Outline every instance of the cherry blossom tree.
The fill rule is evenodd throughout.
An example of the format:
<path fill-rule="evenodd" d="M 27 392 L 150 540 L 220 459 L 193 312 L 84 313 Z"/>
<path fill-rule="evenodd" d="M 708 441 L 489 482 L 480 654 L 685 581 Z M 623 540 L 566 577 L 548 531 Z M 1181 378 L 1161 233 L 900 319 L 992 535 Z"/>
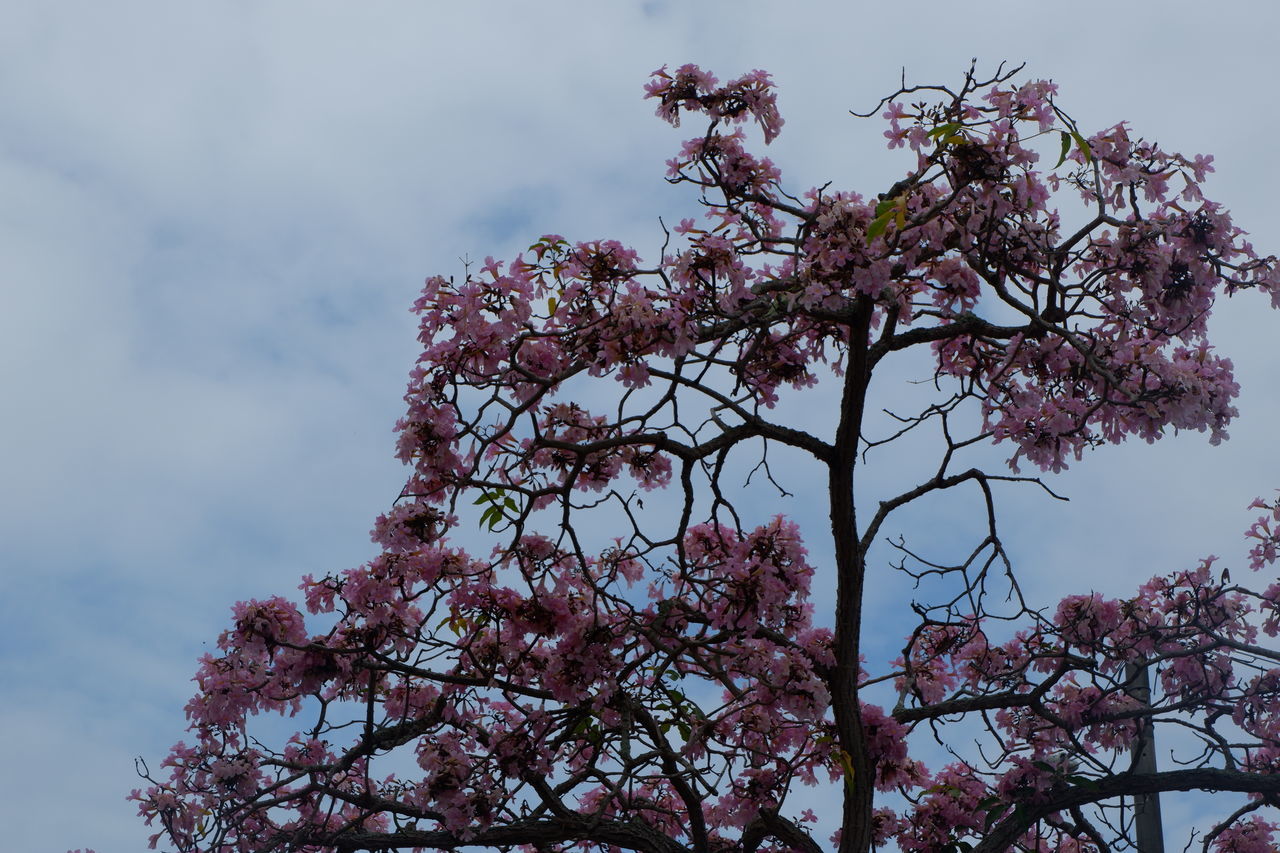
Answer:
<path fill-rule="evenodd" d="M 519 256 L 428 282 L 416 305 L 424 350 L 411 374 L 397 452 L 411 471 L 402 495 L 373 528 L 380 555 L 358 568 L 301 582 L 301 602 L 282 597 L 239 603 L 216 651 L 200 661 L 190 732 L 133 797 L 161 843 L 180 851 L 367 851 L 471 848 L 652 851 L 1104 851 L 1132 849 L 1132 799 L 1165 791 L 1237 792 L 1195 843 L 1216 851 L 1274 851 L 1280 778 L 1280 650 L 1280 583 L 1233 583 L 1212 558 L 1155 578 L 1122 600 L 1086 592 L 1049 605 L 1026 598 L 996 521 L 1006 494 L 1055 496 L 1045 479 L 1100 445 L 1194 429 L 1219 443 L 1235 413 L 1232 365 L 1206 341 L 1206 322 L 1217 297 L 1256 288 L 1280 306 L 1280 274 L 1201 188 L 1212 161 L 1170 152 L 1121 124 L 1088 134 L 1058 106 L 1056 86 L 1002 68 L 985 80 L 972 68 L 959 86 L 904 86 L 880 104 L 890 148 L 903 148 L 906 174 L 869 195 L 822 186 L 794 196 L 748 138 L 775 139 L 783 125 L 769 76 L 758 70 L 724 84 L 697 66 L 655 72 L 645 90 L 663 120 L 697 127 L 669 164 L 667 179 L 700 195 L 699 214 L 663 231 L 649 261 L 621 242 L 543 236 Z M 977 537 L 950 555 L 925 536 L 889 536 L 907 506 L 952 495 L 977 516 Z M 936 450 L 927 470 L 874 502 L 862 473 L 889 443 L 924 439 Z M 864 590 L 896 576 L 917 585 L 891 618 L 902 634 L 897 659 L 873 659 Z M 1250 564 L 1273 577 L 1280 540 L 1280 502 L 1256 500 Z M 798 487 L 825 505 L 825 518 L 787 519 L 758 496 Z M 899 364 L 927 364 L 929 401 L 903 415 Z M 1135 757 L 1159 731 L 1163 770 Z M 994 444 L 1010 466 L 984 465 Z M 815 802 L 842 803 L 837 813 L 816 814 Z"/>

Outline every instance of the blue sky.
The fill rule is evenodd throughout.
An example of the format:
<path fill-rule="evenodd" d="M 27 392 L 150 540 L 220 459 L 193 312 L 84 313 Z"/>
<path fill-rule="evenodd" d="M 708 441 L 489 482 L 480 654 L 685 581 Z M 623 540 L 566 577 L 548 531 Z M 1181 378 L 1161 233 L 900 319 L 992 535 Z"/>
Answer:
<path fill-rule="evenodd" d="M 913 82 L 956 81 L 971 59 L 1028 61 L 1029 73 L 1058 81 L 1064 106 L 1089 130 L 1124 120 L 1172 149 L 1217 156 L 1209 196 L 1226 203 L 1262 251 L 1278 251 L 1274 35 L 1280 12 L 1264 3 L 1126 3 L 928 2 L 909 4 L 814 3 L 189 3 L 69 1 L 8 3 L 0 36 L 0 388 L 6 411 L 0 449 L 0 763 L 0 817 L 9 850 L 123 853 L 143 848 L 147 834 L 125 802 L 137 755 L 156 763 L 181 734 L 196 659 L 225 625 L 234 600 L 294 590 L 301 574 L 343 569 L 373 555 L 366 532 L 402 484 L 390 433 L 416 344 L 409 307 L 425 275 L 461 273 L 461 258 L 508 257 L 543 233 L 620 238 L 651 258 L 659 245 L 657 219 L 693 215 L 688 196 L 665 185 L 662 165 L 682 137 L 655 119 L 640 89 L 654 67 L 694 60 L 726 77 L 760 66 L 776 75 L 786 128 L 770 152 L 796 191 L 823 182 L 868 193 L 888 187 L 906 162 L 883 148 L 880 124 L 850 118 L 896 86 L 902 66 Z M 1238 567 L 1247 502 L 1280 484 L 1274 440 L 1280 361 L 1265 300 L 1243 295 L 1218 312 L 1218 343 L 1237 363 L 1242 413 L 1229 444 L 1213 449 L 1198 435 L 1099 452 L 1055 482 L 1074 502 L 1008 501 L 1005 518 L 1036 596 L 1101 588 L 1120 595 L 1147 577 L 1216 552 Z M 915 518 L 945 540 L 952 515 Z"/>

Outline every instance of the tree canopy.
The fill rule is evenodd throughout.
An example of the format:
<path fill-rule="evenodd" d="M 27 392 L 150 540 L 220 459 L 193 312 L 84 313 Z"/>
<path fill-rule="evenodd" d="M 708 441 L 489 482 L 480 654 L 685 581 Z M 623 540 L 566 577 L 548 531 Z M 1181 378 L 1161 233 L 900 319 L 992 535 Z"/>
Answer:
<path fill-rule="evenodd" d="M 1112 851 L 1133 843 L 1132 799 L 1165 791 L 1202 789 L 1246 793 L 1198 836 L 1206 850 L 1274 850 L 1280 775 L 1280 650 L 1280 584 L 1234 582 L 1209 559 L 1155 578 L 1122 600 L 1084 591 L 1054 604 L 1028 600 L 1000 536 L 997 507 L 1006 490 L 1053 491 L 1045 479 L 1100 445 L 1194 429 L 1220 442 L 1236 412 L 1232 364 L 1208 343 L 1206 322 L 1217 297 L 1256 288 L 1280 305 L 1276 259 L 1258 255 L 1224 209 L 1201 193 L 1212 158 L 1171 153 L 1123 124 L 1089 133 L 1057 105 L 1057 86 L 1002 68 L 985 80 L 972 68 L 958 86 L 903 86 L 879 104 L 890 148 L 904 149 L 905 175 L 865 195 L 824 185 L 794 195 L 748 137 L 772 141 L 783 127 L 770 77 L 757 70 L 727 83 L 693 65 L 655 72 L 645 90 L 663 120 L 697 128 L 668 164 L 667 180 L 699 192 L 697 213 L 662 231 L 652 260 L 616 240 L 543 236 L 517 257 L 428 281 L 417 303 L 423 352 L 412 372 L 396 450 L 411 472 L 401 496 L 373 527 L 381 554 L 359 568 L 303 581 L 301 603 L 282 597 L 243 602 L 197 674 L 198 691 L 187 707 L 193 742 L 179 744 L 134 799 L 163 842 L 183 851 L 459 849 L 706 851 L 1029 850 Z M 895 512 L 951 490 L 964 495 L 982 533 L 945 559 L 888 534 Z M 868 507 L 859 475 L 868 456 L 907 436 L 925 436 L 937 454 L 934 472 Z M 900 601 L 901 655 L 869 660 L 864 590 L 899 572 L 932 597 Z M 751 495 L 796 486 L 779 466 L 806 471 L 799 486 L 822 497 L 825 518 L 789 519 Z M 1251 569 L 1275 574 L 1280 503 L 1256 500 Z M 929 401 L 905 414 L 887 366 L 907 356 L 929 363 Z M 1168 730 L 1175 768 L 1139 763 L 1143 743 Z M 887 438 L 867 434 L 868 413 L 890 407 L 899 428 Z M 973 462 L 991 444 L 1008 449 L 1008 469 Z M 826 788 L 841 813 L 817 815 L 812 792 Z M 822 396 L 821 418 L 793 404 L 804 395 Z M 834 600 L 809 597 L 816 581 L 834 589 Z"/>

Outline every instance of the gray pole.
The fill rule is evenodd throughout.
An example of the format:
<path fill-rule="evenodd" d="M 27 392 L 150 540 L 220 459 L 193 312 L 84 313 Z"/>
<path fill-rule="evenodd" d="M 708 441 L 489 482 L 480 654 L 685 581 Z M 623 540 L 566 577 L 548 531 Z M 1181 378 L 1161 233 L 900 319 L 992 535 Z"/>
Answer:
<path fill-rule="evenodd" d="M 1159 797 L 1158 793 L 1134 795 L 1134 820 L 1136 832 L 1137 853 L 1164 853 L 1164 842 Z M 1137 739 L 1131 748 L 1134 772 L 1141 774 L 1156 773 L 1156 764 L 1153 720 L 1142 721 Z M 1150 705 L 1150 685 L 1147 665 L 1127 664 L 1125 672 L 1126 679 L 1125 692 L 1146 705 Z"/>

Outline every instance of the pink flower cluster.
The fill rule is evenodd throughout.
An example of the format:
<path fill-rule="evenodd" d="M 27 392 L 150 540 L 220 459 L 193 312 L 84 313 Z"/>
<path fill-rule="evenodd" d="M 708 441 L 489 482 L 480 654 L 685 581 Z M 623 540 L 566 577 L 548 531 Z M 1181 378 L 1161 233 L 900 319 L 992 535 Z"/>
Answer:
<path fill-rule="evenodd" d="M 657 115 L 675 126 L 679 127 L 679 110 L 706 114 L 716 121 L 742 122 L 752 118 L 761 126 L 766 144 L 777 136 L 784 122 L 778 112 L 770 75 L 760 70 L 755 70 L 721 87 L 714 75 L 690 63 L 678 68 L 674 75 L 668 74 L 665 66 L 655 71 L 645 86 L 645 97 L 659 99 Z"/>

